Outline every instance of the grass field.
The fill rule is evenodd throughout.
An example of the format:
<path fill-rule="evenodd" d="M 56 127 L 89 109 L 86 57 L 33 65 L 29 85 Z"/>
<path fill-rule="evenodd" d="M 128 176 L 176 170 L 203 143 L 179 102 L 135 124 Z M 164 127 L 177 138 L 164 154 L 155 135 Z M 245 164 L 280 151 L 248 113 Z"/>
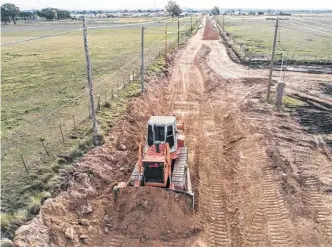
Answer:
<path fill-rule="evenodd" d="M 297 61 L 324 62 L 332 62 L 332 15 L 317 15 L 308 16 L 286 16 L 291 21 L 305 25 L 305 27 L 284 21 L 281 21 L 277 40 L 277 59 L 280 59 L 284 50 L 284 56 Z M 225 16 L 224 21 L 225 29 L 234 41 L 233 48 L 240 54 L 242 59 L 260 59 L 265 60 L 270 58 L 272 48 L 274 32 L 274 21 L 266 20 L 266 16 Z M 219 22 L 222 26 L 223 17 L 219 16 Z M 313 25 L 317 27 L 313 29 L 310 25 Z M 302 20 L 308 20 L 311 22 L 306 22 Z M 321 23 L 321 25 L 316 23 Z"/>
<path fill-rule="evenodd" d="M 2 182 L 2 209 L 4 222 L 11 222 L 22 218 L 23 212 L 34 213 L 36 204 L 41 202 L 48 191 L 53 191 L 62 185 L 58 174 L 70 168 L 73 162 L 91 147 L 91 124 L 88 118 L 89 114 L 89 103 L 86 88 L 86 69 L 82 30 L 57 36 L 2 47 L 1 53 L 2 59 L 2 107 L 1 118 L 2 154 L 1 158 L 2 168 L 1 178 Z M 119 27 L 88 30 L 88 36 L 96 106 L 99 99 L 102 106 L 97 117 L 101 133 L 105 133 L 109 128 L 116 117 L 124 111 L 127 102 L 130 97 L 137 95 L 140 87 L 138 83 L 131 83 L 123 90 L 116 90 L 124 83 L 128 84 L 129 76 L 133 74 L 138 79 L 140 60 L 141 25 Z M 78 21 L 70 22 L 38 23 L 28 23 L 5 26 L 6 31 L 2 32 L 2 44 L 15 41 L 81 27 Z M 144 38 L 145 48 L 151 47 L 145 52 L 146 64 L 152 64 L 160 52 L 162 53 L 165 46 L 165 19 L 150 19 L 135 19 L 135 22 L 146 22 L 155 21 L 156 23 L 145 25 L 146 29 Z M 168 22 L 168 45 L 177 43 L 177 22 Z M 96 20 L 88 22 L 88 26 L 108 25 L 112 22 L 126 24 L 134 22 L 130 18 L 119 20 Z M 190 18 L 180 19 L 181 37 L 190 34 Z M 159 59 L 153 69 L 163 66 L 163 60 Z M 21 158 L 21 154 L 30 174 L 26 174 Z M 63 144 L 60 129 L 60 124 L 66 141 Z M 117 71 L 131 61 L 130 65 Z M 43 149 L 43 142 L 48 153 Z M 61 158 L 64 154 L 68 158 Z M 74 131 L 74 120 L 76 128 Z"/>

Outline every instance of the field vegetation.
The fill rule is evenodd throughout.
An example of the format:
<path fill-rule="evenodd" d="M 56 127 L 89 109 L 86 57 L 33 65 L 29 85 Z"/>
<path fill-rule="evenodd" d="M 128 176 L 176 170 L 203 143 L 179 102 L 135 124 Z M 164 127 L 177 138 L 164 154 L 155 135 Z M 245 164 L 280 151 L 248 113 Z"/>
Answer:
<path fill-rule="evenodd" d="M 277 42 L 276 54 L 279 61 L 284 53 L 285 60 L 287 56 L 288 63 L 309 64 L 332 63 L 332 44 L 331 40 L 332 36 L 332 15 L 317 15 L 308 16 L 287 16 L 289 20 L 305 26 L 299 26 L 286 21 L 280 21 Z M 270 20 L 266 20 L 266 16 L 224 16 L 224 24 L 227 34 L 231 39 L 230 43 L 235 51 L 239 54 L 242 60 L 253 62 L 259 60 L 268 61 L 271 55 L 273 42 L 275 21 Z M 218 19 L 221 26 L 223 22 L 223 17 L 219 15 Z M 308 29 L 309 25 L 317 25 L 313 30 Z M 306 22 L 301 20 L 308 20 L 311 22 Z"/>

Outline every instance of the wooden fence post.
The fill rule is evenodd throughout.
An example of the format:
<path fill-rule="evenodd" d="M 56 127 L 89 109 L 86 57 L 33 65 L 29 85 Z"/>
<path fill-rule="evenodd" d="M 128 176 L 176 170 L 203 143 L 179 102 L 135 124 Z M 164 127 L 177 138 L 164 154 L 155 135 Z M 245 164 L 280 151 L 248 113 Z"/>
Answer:
<path fill-rule="evenodd" d="M 61 125 L 59 125 L 62 138 L 63 144 L 65 142 L 63 133 Z"/>
<path fill-rule="evenodd" d="M 44 149 L 46 152 L 49 157 L 50 155 L 45 146 L 42 138 L 40 140 Z"/>
<path fill-rule="evenodd" d="M 24 160 L 22 154 L 20 154 L 22 162 L 28 175 L 29 175 L 29 172 L 27 168 Z"/>
<path fill-rule="evenodd" d="M 76 124 L 74 114 L 73 117 L 74 129 L 76 132 Z"/>

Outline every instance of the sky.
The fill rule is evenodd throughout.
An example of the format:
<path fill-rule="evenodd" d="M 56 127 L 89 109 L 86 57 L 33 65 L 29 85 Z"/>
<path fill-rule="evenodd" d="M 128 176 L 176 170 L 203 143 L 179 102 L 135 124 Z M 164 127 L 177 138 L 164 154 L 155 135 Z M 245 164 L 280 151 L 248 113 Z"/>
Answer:
<path fill-rule="evenodd" d="M 8 2 L 13 3 L 22 10 L 40 9 L 42 8 L 51 7 L 70 10 L 101 10 L 124 9 L 143 9 L 164 8 L 168 0 L 0 0 L 0 3 L 3 4 Z M 238 0 L 231 0 L 227 1 L 223 0 L 177 0 L 176 2 L 179 4 L 181 8 L 199 8 L 210 9 L 214 6 L 218 6 L 220 8 L 232 8 L 236 9 L 241 8 L 282 9 L 332 9 L 332 0 L 317 0 L 313 1 L 309 0 Z"/>

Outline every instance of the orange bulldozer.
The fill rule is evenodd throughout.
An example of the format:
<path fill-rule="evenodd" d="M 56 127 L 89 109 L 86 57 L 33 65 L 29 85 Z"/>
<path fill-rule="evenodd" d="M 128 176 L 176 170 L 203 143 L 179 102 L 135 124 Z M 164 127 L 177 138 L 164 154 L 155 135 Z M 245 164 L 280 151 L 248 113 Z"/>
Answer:
<path fill-rule="evenodd" d="M 183 132 L 184 130 L 184 124 L 176 124 L 176 116 L 151 116 L 148 122 L 148 132 L 146 144 L 145 146 L 139 145 L 138 160 L 128 182 L 117 186 L 116 188 L 128 186 L 140 187 L 141 186 L 148 186 L 159 187 L 171 190 L 188 195 L 192 198 L 192 202 L 194 202 L 194 194 L 192 188 L 189 169 L 187 164 L 188 154 L 188 149 L 185 145 Z"/>

